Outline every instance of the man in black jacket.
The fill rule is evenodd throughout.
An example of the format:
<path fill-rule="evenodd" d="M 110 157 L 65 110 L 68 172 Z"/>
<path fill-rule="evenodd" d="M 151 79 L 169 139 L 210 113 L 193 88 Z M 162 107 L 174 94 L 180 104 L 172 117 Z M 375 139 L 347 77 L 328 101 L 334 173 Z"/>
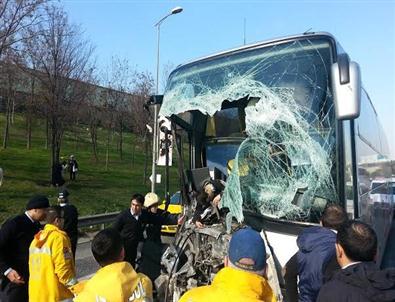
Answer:
<path fill-rule="evenodd" d="M 377 237 L 373 229 L 368 225 L 364 223 L 356 221 L 351 221 L 343 227 L 337 232 L 336 254 L 341 270 L 335 273 L 332 279 L 322 287 L 318 296 L 317 302 L 325 302 L 329 301 L 344 302 L 354 302 L 352 301 L 364 302 L 373 301 L 378 302 L 395 301 L 395 269 L 379 270 L 374 262 L 377 249 Z"/>
<path fill-rule="evenodd" d="M 65 189 L 59 192 L 58 201 L 59 205 L 63 208 L 64 214 L 64 224 L 63 229 L 69 237 L 71 242 L 72 250 L 74 259 L 75 259 L 78 237 L 78 212 L 76 207 L 70 203 L 68 197 L 71 194 Z"/>
<path fill-rule="evenodd" d="M 30 199 L 27 204 L 25 213 L 8 220 L 3 224 L 0 230 L 0 261 L 1 289 L 5 298 L 5 302 L 28 302 L 28 288 L 29 270 L 28 266 L 29 252 L 29 247 L 36 233 L 41 229 L 40 222 L 44 220 L 46 216 L 46 211 L 49 206 L 49 202 L 46 196 L 37 195 Z"/>
<path fill-rule="evenodd" d="M 125 261 L 128 261 L 135 269 L 135 263 L 137 254 L 137 250 L 139 242 L 144 240 L 143 235 L 144 226 L 150 224 L 159 225 L 166 224 L 167 220 L 162 216 L 155 215 L 145 209 L 142 209 L 144 202 L 144 196 L 140 194 L 136 194 L 132 196 L 130 209 L 127 209 L 121 212 L 117 217 L 113 227 L 119 231 L 124 242 L 125 254 Z"/>

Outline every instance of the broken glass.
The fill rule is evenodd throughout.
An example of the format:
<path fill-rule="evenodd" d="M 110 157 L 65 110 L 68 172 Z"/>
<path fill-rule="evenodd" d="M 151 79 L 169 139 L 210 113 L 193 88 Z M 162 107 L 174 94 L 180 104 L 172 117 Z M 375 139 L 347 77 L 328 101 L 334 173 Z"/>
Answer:
<path fill-rule="evenodd" d="M 312 221 L 312 213 L 321 211 L 327 202 L 337 200 L 335 181 L 336 170 L 335 161 L 335 123 L 333 103 L 329 87 L 329 74 L 332 52 L 331 44 L 327 39 L 301 39 L 274 45 L 257 47 L 203 60 L 182 66 L 171 74 L 165 93 L 160 115 L 167 116 L 196 110 L 202 113 L 207 121 L 205 146 L 208 160 L 211 150 L 216 150 L 212 143 L 212 138 L 227 137 L 229 145 L 234 149 L 222 153 L 223 157 L 218 168 L 228 175 L 227 184 L 222 201 L 222 206 L 228 207 L 233 216 L 239 221 L 243 221 L 243 210 L 248 209 L 264 215 L 278 218 L 303 221 Z M 240 121 L 239 125 L 229 124 L 229 129 L 237 129 L 237 138 L 231 143 L 233 135 L 219 130 L 218 117 L 227 110 L 231 112 L 233 122 L 235 113 Z M 237 110 L 230 110 L 224 107 L 225 103 L 234 105 Z M 213 162 L 209 161 L 205 165 L 212 166 Z M 203 118 L 200 113 L 196 118 Z"/>

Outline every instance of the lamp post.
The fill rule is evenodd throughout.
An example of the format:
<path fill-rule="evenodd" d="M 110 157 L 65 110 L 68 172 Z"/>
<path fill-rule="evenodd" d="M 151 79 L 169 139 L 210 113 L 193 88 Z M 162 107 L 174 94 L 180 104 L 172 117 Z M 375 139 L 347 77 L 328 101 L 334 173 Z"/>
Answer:
<path fill-rule="evenodd" d="M 154 116 L 153 143 L 152 166 L 152 173 L 151 192 L 155 192 L 156 176 L 156 165 L 158 149 L 158 106 L 156 103 L 154 106 Z M 159 20 L 154 26 L 157 27 L 157 57 L 156 80 L 156 94 L 159 94 L 159 69 L 160 47 L 160 26 L 163 21 L 168 17 L 172 15 L 177 14 L 183 11 L 183 8 L 179 7 L 175 7 L 166 15 Z"/>

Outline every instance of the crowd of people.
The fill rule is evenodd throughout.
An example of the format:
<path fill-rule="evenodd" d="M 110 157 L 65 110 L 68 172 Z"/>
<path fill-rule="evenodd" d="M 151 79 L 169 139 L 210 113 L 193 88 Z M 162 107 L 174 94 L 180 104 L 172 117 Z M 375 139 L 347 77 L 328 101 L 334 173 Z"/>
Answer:
<path fill-rule="evenodd" d="M 159 268 L 162 246 L 160 232 L 162 224 L 184 224 L 184 216 L 172 214 L 158 208 L 160 201 L 156 193 L 149 193 L 145 196 L 138 194 L 131 196 L 130 207 L 120 213 L 112 226 L 97 233 L 91 242 L 91 251 L 100 268 L 90 279 L 78 282 L 76 276 L 75 257 L 78 234 L 78 211 L 68 200 L 68 190 L 60 190 L 57 205 L 51 206 L 47 197 L 40 195 L 32 197 L 27 203 L 25 212 L 6 221 L 0 229 L 0 301 L 9 302 L 40 301 L 108 301 L 153 301 L 154 288 L 153 282 L 160 272 L 145 263 L 149 257 Z M 377 237 L 373 229 L 365 223 L 348 219 L 344 209 L 337 205 L 328 205 L 322 214 L 321 225 L 306 228 L 297 238 L 298 251 L 287 263 L 284 270 L 285 287 L 283 301 L 351 302 L 356 301 L 395 301 L 395 269 L 380 270 L 375 263 L 377 248 Z M 268 263 L 270 252 L 261 233 L 249 227 L 244 227 L 233 233 L 224 262 L 224 266 L 215 276 L 211 285 L 192 288 L 180 298 L 180 302 L 241 301 L 277 301 L 278 295 L 268 276 L 273 273 Z M 198 197 L 198 205 L 191 221 L 198 228 L 203 227 L 204 219 L 221 202 L 222 183 L 208 182 L 203 185 L 204 190 Z M 140 249 L 141 261 L 136 260 Z"/>

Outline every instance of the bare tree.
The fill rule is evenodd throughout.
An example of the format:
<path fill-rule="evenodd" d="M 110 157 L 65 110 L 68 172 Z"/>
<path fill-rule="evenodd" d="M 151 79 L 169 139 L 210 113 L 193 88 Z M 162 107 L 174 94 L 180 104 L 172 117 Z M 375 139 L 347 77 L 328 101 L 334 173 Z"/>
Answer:
<path fill-rule="evenodd" d="M 40 21 L 40 10 L 47 1 L 48 0 L 0 0 L 0 61 L 2 58 L 4 53 L 7 49 L 11 48 L 28 36 L 21 34 L 26 30 L 33 26 L 37 25 Z"/>
<path fill-rule="evenodd" d="M 3 134 L 3 139 L 2 146 L 4 149 L 8 146 L 10 135 L 10 129 L 13 122 L 13 115 L 14 115 L 17 92 L 16 86 L 18 82 L 21 82 L 20 74 L 16 64 L 17 56 L 11 49 L 8 49 L 3 57 L 1 64 L 0 85 L 2 92 L 0 92 L 4 99 L 5 111 L 5 122 Z"/>
<path fill-rule="evenodd" d="M 129 93 L 130 91 L 132 76 L 132 69 L 128 61 L 129 60 L 113 57 L 111 63 L 106 72 L 104 81 L 108 83 L 107 99 L 105 103 L 106 113 L 106 125 L 108 133 L 107 137 L 106 156 L 106 170 L 108 167 L 108 163 L 110 142 L 112 137 L 112 133 L 117 130 L 119 135 L 118 144 L 118 149 L 121 161 L 123 157 L 123 134 L 125 127 L 125 122 L 127 119 L 127 109 L 128 101 L 131 97 Z"/>
<path fill-rule="evenodd" d="M 149 111 L 144 105 L 149 97 L 153 92 L 154 85 L 154 81 L 152 75 L 148 72 L 135 72 L 133 80 L 134 87 L 132 91 L 133 95 L 133 98 L 130 103 L 130 109 L 132 120 L 132 128 L 133 132 L 136 136 L 136 138 L 144 144 L 144 185 L 146 182 L 147 176 L 148 160 L 150 155 L 149 148 L 149 142 L 148 137 L 147 124 L 152 123 L 152 115 Z M 133 143 L 133 154 L 135 153 L 135 149 L 136 143 Z"/>
<path fill-rule="evenodd" d="M 93 85 L 97 81 L 94 79 L 91 80 L 92 85 L 89 86 L 89 90 L 83 103 L 81 104 L 80 109 L 81 118 L 85 120 L 87 124 L 91 140 L 92 150 L 95 163 L 99 161 L 98 154 L 97 131 L 102 119 L 102 100 L 106 97 L 105 93 L 105 89 L 98 86 Z"/>
<path fill-rule="evenodd" d="M 93 69 L 90 64 L 90 60 L 93 50 L 87 41 L 83 40 L 80 28 L 69 23 L 66 13 L 59 7 L 53 6 L 46 7 L 46 17 L 44 21 L 38 24 L 37 29 L 38 34 L 32 39 L 26 42 L 26 50 L 29 54 L 35 63 L 36 69 L 32 74 L 40 84 L 42 93 L 46 101 L 44 110 L 47 116 L 48 128 L 50 135 L 52 178 L 52 183 L 54 183 L 54 174 L 56 167 L 59 163 L 59 157 L 63 135 L 66 128 L 74 123 L 76 117 L 75 113 L 78 107 L 78 103 L 83 100 L 87 92 L 87 86 L 84 82 L 89 79 Z"/>

